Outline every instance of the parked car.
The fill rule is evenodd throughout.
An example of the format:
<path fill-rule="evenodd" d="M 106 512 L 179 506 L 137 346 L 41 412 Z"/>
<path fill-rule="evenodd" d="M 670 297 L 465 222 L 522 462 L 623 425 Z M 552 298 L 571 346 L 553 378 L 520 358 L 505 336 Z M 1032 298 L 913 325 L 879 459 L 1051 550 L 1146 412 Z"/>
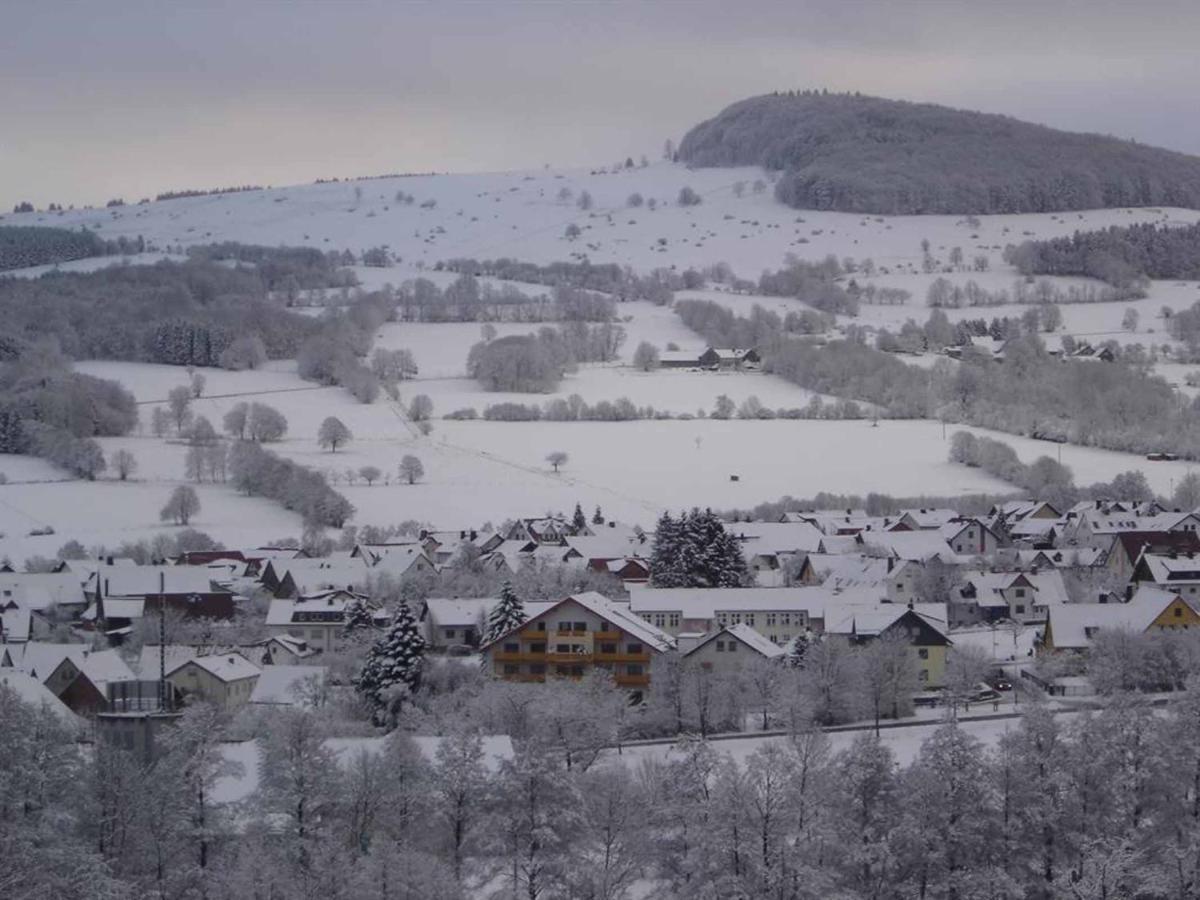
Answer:
<path fill-rule="evenodd" d="M 986 680 L 989 686 L 996 691 L 1010 691 L 1014 688 L 1012 682 L 1002 670 L 996 670 L 988 676 Z"/>
<path fill-rule="evenodd" d="M 969 702 L 987 702 L 999 700 L 1001 695 L 998 692 L 985 682 L 981 682 L 973 693 L 969 697 Z"/>

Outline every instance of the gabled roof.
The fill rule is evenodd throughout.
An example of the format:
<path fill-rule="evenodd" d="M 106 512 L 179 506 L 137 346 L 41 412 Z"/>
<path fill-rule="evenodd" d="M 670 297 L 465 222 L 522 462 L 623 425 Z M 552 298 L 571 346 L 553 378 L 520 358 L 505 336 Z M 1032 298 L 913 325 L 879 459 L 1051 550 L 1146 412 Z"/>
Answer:
<path fill-rule="evenodd" d="M 596 592 L 586 592 L 572 595 L 552 603 L 528 619 L 520 626 L 481 646 L 480 650 L 485 650 L 536 619 L 549 614 L 564 603 L 573 602 L 640 640 L 656 651 L 663 652 L 674 648 L 675 640 L 667 633 L 645 621 L 633 613 L 626 604 L 614 603 Z"/>
<path fill-rule="evenodd" d="M 739 542 L 744 555 L 748 558 L 760 554 L 774 554 L 799 551 L 814 552 L 820 545 L 824 535 L 819 528 L 809 522 L 784 523 L 776 522 L 736 522 L 725 524 L 726 531 Z"/>
<path fill-rule="evenodd" d="M 231 652 L 194 657 L 173 670 L 168 670 L 168 676 L 189 665 L 195 665 L 225 683 L 259 677 L 261 670 L 239 653 Z"/>
<path fill-rule="evenodd" d="M 907 615 L 912 614 L 943 639 L 949 642 L 946 611 L 946 605 L 933 603 L 908 605 L 888 603 L 850 605 L 838 611 L 836 615 L 827 616 L 824 629 L 827 634 L 851 634 L 861 637 L 873 637 L 883 634 Z"/>
<path fill-rule="evenodd" d="M 89 645 L 78 643 L 56 643 L 31 641 L 21 645 L 11 645 L 6 648 L 16 669 L 43 681 L 53 673 L 65 658 L 71 658 L 78 668 L 81 664 L 83 657 L 91 651 Z"/>
<path fill-rule="evenodd" d="M 105 598 L 137 598 L 158 595 L 161 590 L 168 594 L 189 594 L 230 593 L 228 589 L 215 586 L 207 569 L 203 567 L 185 566 L 105 566 L 90 575 L 86 583 L 86 589 L 94 594 L 98 581 Z"/>
<path fill-rule="evenodd" d="M 1139 580 L 1150 580 L 1159 584 L 1186 582 L 1200 582 L 1200 554 L 1192 552 L 1166 554 L 1143 552 L 1137 561 L 1137 573 L 1135 577 Z"/>
<path fill-rule="evenodd" d="M 314 678 L 323 682 L 327 676 L 327 666 L 296 665 L 269 665 L 262 668 L 249 700 L 253 704 L 276 705 L 298 705 L 298 691 L 308 678 Z"/>
<path fill-rule="evenodd" d="M 828 609 L 835 609 L 854 603 L 874 603 L 886 598 L 886 591 L 877 587 L 862 587 L 839 591 L 822 585 L 780 588 L 655 588 L 644 586 L 630 586 L 629 610 L 633 614 L 679 611 L 684 619 L 713 619 L 718 612 L 757 611 L 804 612 L 811 618 L 822 618 Z"/>
<path fill-rule="evenodd" d="M 0 668 L 0 685 L 12 691 L 21 701 L 34 707 L 48 709 L 63 723 L 72 727 L 81 725 L 82 721 L 51 691 L 39 680 L 19 670 Z"/>
<path fill-rule="evenodd" d="M 784 648 L 770 641 L 750 626 L 741 623 L 725 626 L 709 634 L 683 655 L 687 656 L 691 655 L 710 642 L 721 637 L 733 638 L 766 659 L 776 659 L 782 657 L 785 653 Z"/>
<path fill-rule="evenodd" d="M 900 511 L 900 517 L 908 517 L 918 529 L 937 529 L 955 519 L 959 518 L 959 514 L 956 510 L 948 508 L 907 508 Z"/>
<path fill-rule="evenodd" d="M 1089 647 L 1095 632 L 1103 630 L 1126 630 L 1138 633 L 1146 631 L 1157 617 L 1172 603 L 1178 599 L 1200 615 L 1200 610 L 1186 599 L 1176 593 L 1153 586 L 1145 586 L 1137 591 L 1132 600 L 1126 603 L 1078 603 L 1050 606 L 1047 627 L 1054 649 L 1084 649 Z"/>

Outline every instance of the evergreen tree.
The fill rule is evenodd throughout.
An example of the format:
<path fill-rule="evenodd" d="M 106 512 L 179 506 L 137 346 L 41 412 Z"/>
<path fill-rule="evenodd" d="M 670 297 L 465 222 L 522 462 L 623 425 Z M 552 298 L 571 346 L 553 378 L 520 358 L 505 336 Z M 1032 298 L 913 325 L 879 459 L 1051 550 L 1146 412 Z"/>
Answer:
<path fill-rule="evenodd" d="M 491 642 L 523 624 L 526 619 L 526 614 L 521 600 L 515 592 L 510 581 L 506 580 L 501 587 L 499 602 L 493 607 L 489 614 L 485 642 Z"/>
<path fill-rule="evenodd" d="M 656 587 L 665 588 L 685 586 L 679 567 L 680 535 L 679 522 L 665 511 L 660 517 L 656 525 L 654 544 L 650 560 L 652 584 Z"/>
<path fill-rule="evenodd" d="M 408 692 L 414 691 L 419 682 L 426 644 L 411 610 L 406 603 L 401 602 L 397 607 L 393 621 L 386 634 L 370 648 L 361 670 L 353 682 L 356 691 L 373 706 L 376 724 L 383 724 L 397 708 L 404 695 L 397 695 L 394 689 L 401 686 Z"/>
<path fill-rule="evenodd" d="M 596 509 L 591 521 L 593 525 L 601 525 L 605 524 L 605 520 L 602 514 L 601 508 L 597 505 Z"/>
<path fill-rule="evenodd" d="M 795 668 L 804 668 L 807 654 L 811 643 L 815 638 L 811 631 L 807 630 L 797 635 L 793 640 L 787 658 L 787 664 Z"/>
<path fill-rule="evenodd" d="M 587 520 L 583 512 L 579 503 L 577 501 L 572 518 L 572 526 L 577 536 L 585 534 L 587 530 Z"/>
<path fill-rule="evenodd" d="M 374 626 L 372 611 L 363 599 L 356 599 L 347 605 L 343 627 L 343 636 L 353 639 L 370 632 Z"/>

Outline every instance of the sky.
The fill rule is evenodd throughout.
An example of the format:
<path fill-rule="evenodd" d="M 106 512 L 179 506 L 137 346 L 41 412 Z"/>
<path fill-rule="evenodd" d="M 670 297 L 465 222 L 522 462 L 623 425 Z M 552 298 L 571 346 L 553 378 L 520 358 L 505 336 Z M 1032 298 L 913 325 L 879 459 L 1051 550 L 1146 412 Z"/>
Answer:
<path fill-rule="evenodd" d="M 657 157 L 664 143 L 738 99 L 775 90 L 826 88 L 1002 113 L 1071 130 L 1102 132 L 1200 155 L 1200 106 L 1196 98 L 1200 4 L 1194 0 L 924 0 L 683 0 L 587 2 L 317 0 L 169 0 L 0 0 L 0 210 L 22 201 L 81 205 L 121 197 L 131 202 L 164 190 L 249 184 L 282 185 L 333 177 L 403 172 L 442 172 L 606 165 L 630 155 Z"/>

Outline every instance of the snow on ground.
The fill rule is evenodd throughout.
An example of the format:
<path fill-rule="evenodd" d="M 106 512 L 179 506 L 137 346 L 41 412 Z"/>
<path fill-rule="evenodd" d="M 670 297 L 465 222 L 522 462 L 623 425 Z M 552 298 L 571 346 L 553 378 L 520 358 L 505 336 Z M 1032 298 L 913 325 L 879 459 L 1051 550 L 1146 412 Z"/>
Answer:
<path fill-rule="evenodd" d="M 1039 629 L 1034 626 L 1011 626 L 1007 624 L 995 628 L 981 627 L 955 629 L 949 636 L 955 648 L 972 647 L 980 651 L 996 662 L 1017 662 L 1031 659 L 1035 639 Z"/>
<path fill-rule="evenodd" d="M 952 246 L 961 246 L 967 258 L 986 253 L 996 267 L 1005 244 L 1119 224 L 1152 221 L 1196 221 L 1200 213 L 1186 210 L 1103 210 L 1047 215 L 1033 214 L 983 217 L 976 228 L 957 216 L 872 217 L 858 214 L 793 210 L 774 201 L 771 190 L 736 197 L 733 185 L 763 177 L 757 168 L 690 170 L 682 165 L 660 162 L 643 169 L 622 170 L 615 174 L 591 174 L 583 169 L 420 176 L 275 188 L 261 191 L 178 199 L 120 208 L 10 214 L 0 218 L 4 224 L 92 227 L 104 238 L 143 236 L 157 246 L 186 246 L 223 240 L 361 250 L 385 244 L 408 265 L 428 265 L 452 257 L 496 258 L 504 256 L 544 263 L 583 253 L 594 261 L 627 264 L 644 271 L 660 266 L 699 267 L 726 260 L 742 277 L 757 277 L 763 268 L 777 268 L 788 251 L 807 258 L 866 256 L 890 270 L 920 261 L 922 239 L 929 239 L 934 256 L 944 259 Z M 586 212 L 557 196 L 564 187 L 575 197 L 585 190 L 594 198 L 594 208 Z M 674 203 L 684 185 L 693 187 L 704 199 L 701 205 L 683 208 Z M 657 201 L 658 209 L 626 207 L 634 192 Z M 564 236 L 568 224 L 579 225 L 583 236 L 571 242 Z M 416 197 L 414 204 L 396 204 L 397 190 Z"/>
<path fill-rule="evenodd" d="M 182 482 L 182 460 L 172 479 L 156 477 L 126 483 L 110 480 L 0 485 L 0 555 L 17 562 L 34 555 L 52 557 L 67 540 L 77 540 L 87 548 L 100 544 L 111 547 L 123 541 L 148 538 L 171 527 L 162 525 L 158 514 L 175 485 Z M 300 534 L 300 518 L 269 501 L 241 496 L 230 487 L 207 485 L 196 486 L 202 508 L 190 525 L 232 546 L 253 546 L 269 539 Z M 53 527 L 53 535 L 31 536 L 29 532 Z"/>

